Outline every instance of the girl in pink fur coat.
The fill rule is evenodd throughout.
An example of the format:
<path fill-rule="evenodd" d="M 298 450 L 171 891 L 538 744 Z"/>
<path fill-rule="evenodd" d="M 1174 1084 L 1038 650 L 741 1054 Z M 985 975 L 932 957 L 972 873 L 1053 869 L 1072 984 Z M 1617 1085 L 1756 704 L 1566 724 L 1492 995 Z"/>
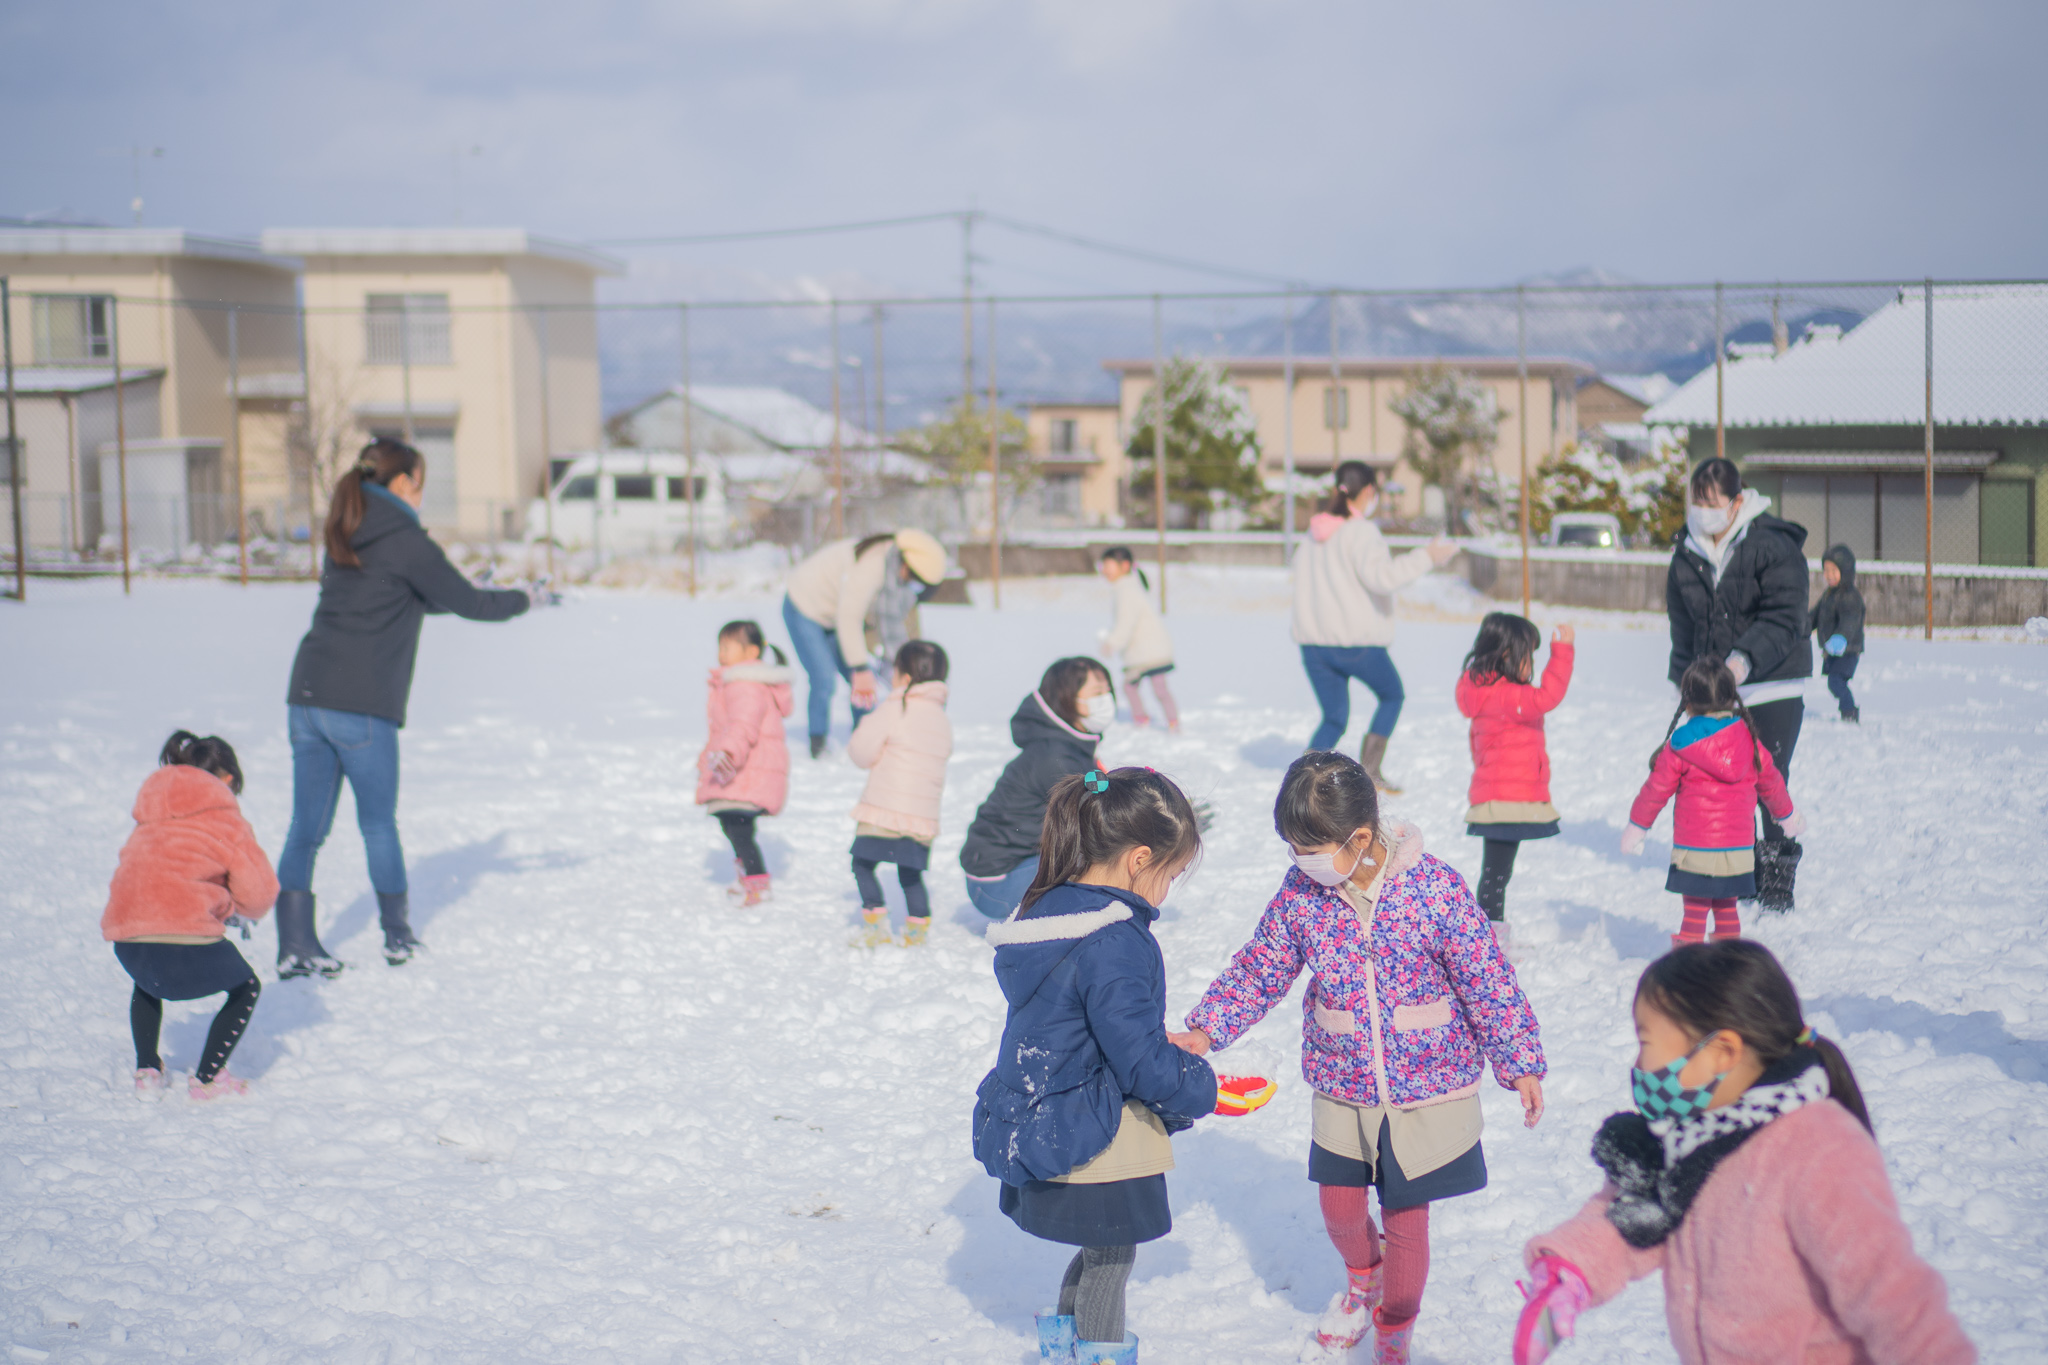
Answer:
<path fill-rule="evenodd" d="M 755 834 L 758 817 L 780 813 L 787 796 L 789 761 L 782 721 L 793 712 L 793 700 L 785 657 L 780 649 L 765 643 L 760 626 L 749 619 L 727 623 L 718 635 L 718 666 L 710 672 L 707 704 L 708 740 L 698 760 L 699 778 L 695 799 L 719 821 L 735 853 L 739 879 L 726 893 L 735 903 L 751 907 L 771 900 L 771 881 Z M 764 647 L 775 656 L 773 665 L 762 661 Z"/>
<path fill-rule="evenodd" d="M 848 757 L 869 774 L 860 802 L 855 806 L 856 834 L 851 851 L 854 877 L 861 898 L 863 927 L 855 941 L 858 946 L 875 947 L 891 942 L 886 905 L 876 872 L 879 863 L 895 863 L 906 906 L 905 948 L 925 943 L 930 922 L 929 897 L 922 878 L 937 832 L 946 768 L 953 746 L 951 726 L 945 710 L 949 664 L 945 651 L 932 641 L 911 640 L 896 651 L 892 694 L 862 718 L 848 742 Z"/>
<path fill-rule="evenodd" d="M 1639 981 L 1633 1008 L 1639 1047 L 1632 1079 L 1637 1108 L 1610 1116 L 1594 1140 L 1593 1155 L 1608 1181 L 1573 1219 L 1527 1243 L 1524 1254 L 1531 1276 L 1514 1343 L 1515 1365 L 1539 1365 L 1573 1330 L 1579 1312 L 1616 1297 L 1631 1281 L 1662 1271 L 1671 1341 L 1684 1365 L 1777 1361 L 1807 1365 L 1968 1365 L 1978 1357 L 1947 1305 L 1945 1283 L 1915 1253 L 1894 1199 L 1854 1074 L 1838 1048 L 1805 1025 L 1796 991 L 1772 953 L 1754 941 L 1735 939 L 1678 947 L 1649 966 Z"/>

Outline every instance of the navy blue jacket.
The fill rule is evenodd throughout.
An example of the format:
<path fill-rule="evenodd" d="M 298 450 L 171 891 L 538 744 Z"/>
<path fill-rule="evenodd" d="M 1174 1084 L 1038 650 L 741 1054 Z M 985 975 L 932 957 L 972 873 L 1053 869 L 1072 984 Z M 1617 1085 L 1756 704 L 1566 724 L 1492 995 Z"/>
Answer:
<path fill-rule="evenodd" d="M 1011 736 L 1021 752 L 1006 766 L 969 826 L 959 859 L 967 875 L 982 878 L 1003 877 L 1037 852 L 1051 788 L 1062 778 L 1097 767 L 1096 748 L 1101 736 L 1076 728 L 1057 718 L 1035 690 L 1023 700 L 1011 721 Z"/>
<path fill-rule="evenodd" d="M 996 949 L 994 971 L 1010 1007 L 997 1061 L 979 1088 L 974 1118 L 974 1151 L 991 1175 L 1016 1186 L 1067 1174 L 1105 1150 L 1116 1135 L 1126 1097 L 1138 1099 L 1177 1131 L 1215 1110 L 1216 1077 L 1208 1062 L 1168 1042 L 1164 1025 L 1165 981 L 1163 957 L 1150 929 L 1159 911 L 1133 892 L 1069 883 L 1052 889 L 1025 911 L 987 930 Z"/>

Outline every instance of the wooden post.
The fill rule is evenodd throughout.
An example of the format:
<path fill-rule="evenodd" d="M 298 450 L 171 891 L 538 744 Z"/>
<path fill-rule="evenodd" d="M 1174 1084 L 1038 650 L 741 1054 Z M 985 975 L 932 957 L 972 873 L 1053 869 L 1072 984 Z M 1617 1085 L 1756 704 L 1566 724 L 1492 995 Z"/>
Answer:
<path fill-rule="evenodd" d="M 1154 294 L 1153 318 L 1155 370 L 1154 394 L 1155 516 L 1157 532 L 1157 559 L 1161 615 L 1167 613 L 1167 548 L 1166 441 L 1165 360 L 1163 350 L 1162 307 L 1161 295 Z"/>
<path fill-rule="evenodd" d="M 542 478 L 548 549 L 548 568 L 550 579 L 555 574 L 554 495 L 552 464 L 550 389 L 550 338 L 547 312 L 544 305 L 538 309 L 537 344 L 539 365 L 541 440 L 543 461 Z M 599 491 L 601 487 L 602 460 L 600 455 L 598 475 L 593 479 L 593 578 L 595 573 L 598 536 Z"/>
<path fill-rule="evenodd" d="M 1517 285 L 1517 355 L 1520 487 L 1520 543 L 1522 615 L 1528 617 L 1531 606 L 1530 536 L 1531 515 L 1530 505 L 1531 493 L 1528 462 L 1528 424 L 1527 420 L 1528 382 L 1526 344 L 1526 287 Z"/>
<path fill-rule="evenodd" d="M 1294 432 L 1295 377 L 1292 333 L 1293 317 L 1293 300 L 1291 292 L 1287 297 L 1283 327 L 1283 449 L 1285 504 L 1283 523 L 1283 561 L 1291 563 L 1294 542 L 1296 510 Z"/>
<path fill-rule="evenodd" d="M 883 311 L 881 305 L 875 304 L 872 310 L 873 336 L 873 352 L 875 413 L 873 435 L 874 444 L 879 456 L 886 444 L 886 413 L 885 404 Z"/>
<path fill-rule="evenodd" d="M 0 347 L 4 347 L 5 391 L 12 524 L 15 547 L 16 600 L 25 602 L 25 555 L 24 522 L 22 509 L 23 455 L 18 436 L 15 384 L 11 326 L 11 280 L 0 276 Z"/>
<path fill-rule="evenodd" d="M 117 295 L 107 295 L 110 335 L 110 346 L 114 380 L 113 393 L 116 412 L 117 459 L 123 594 L 132 592 L 130 557 L 130 529 L 127 491 L 125 403 L 120 355 Z M 104 490 L 102 490 L 102 517 L 104 517 Z"/>
<path fill-rule="evenodd" d="M 1715 321 L 1715 361 L 1716 405 L 1715 443 L 1716 458 L 1725 459 L 1725 343 L 1723 301 L 1723 285 L 1717 281 L 1715 285 L 1714 317 Z"/>
<path fill-rule="evenodd" d="M 1002 529 L 1000 500 L 999 412 L 998 408 L 996 322 L 996 300 L 992 295 L 988 301 L 988 363 L 987 367 L 989 442 L 989 463 L 991 478 L 991 520 L 990 555 L 993 607 L 1000 610 Z"/>
<path fill-rule="evenodd" d="M 246 588 L 248 581 L 248 555 L 246 529 L 244 461 L 240 433 L 238 325 L 238 309 L 231 306 L 228 313 L 228 346 L 230 413 L 229 438 L 232 443 L 238 552 L 238 573 L 240 584 Z"/>
<path fill-rule="evenodd" d="M 841 359 L 838 303 L 835 296 L 828 303 L 830 336 L 832 425 L 831 448 L 831 468 L 833 493 L 832 534 L 835 540 L 845 535 L 841 382 Z"/>
<path fill-rule="evenodd" d="M 1931 276 L 1924 282 L 1924 345 L 1925 383 L 1924 439 L 1925 565 L 1924 578 L 1925 612 L 1924 639 L 1932 641 L 1934 606 L 1932 537 L 1935 432 L 1933 398 L 1934 372 L 1932 352 L 1933 338 L 1933 304 Z"/>
<path fill-rule="evenodd" d="M 697 496 L 697 455 L 694 437 L 694 420 L 688 304 L 679 305 L 681 370 L 682 433 L 687 462 L 686 493 L 688 504 L 688 593 L 694 599 L 698 590 L 698 558 L 699 534 Z"/>
<path fill-rule="evenodd" d="M 310 382 L 310 339 L 307 332 L 309 316 L 302 302 L 296 310 L 299 338 L 301 395 L 307 468 L 306 475 L 306 502 L 308 517 L 309 574 L 317 582 L 321 569 L 321 546 L 324 539 L 317 512 L 318 447 L 314 424 L 314 410 Z"/>

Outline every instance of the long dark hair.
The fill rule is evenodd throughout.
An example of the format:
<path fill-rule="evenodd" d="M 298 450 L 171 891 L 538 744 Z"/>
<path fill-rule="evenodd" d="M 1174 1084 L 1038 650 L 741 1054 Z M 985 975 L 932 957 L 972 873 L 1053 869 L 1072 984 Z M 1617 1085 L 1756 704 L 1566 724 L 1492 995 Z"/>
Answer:
<path fill-rule="evenodd" d="M 1378 474 L 1371 466 L 1362 461 L 1350 460 L 1339 464 L 1335 472 L 1335 487 L 1325 511 L 1333 515 L 1348 517 L 1351 511 L 1350 502 L 1366 489 L 1377 487 Z"/>
<path fill-rule="evenodd" d="M 1370 775 L 1358 761 L 1335 751 L 1311 751 L 1300 756 L 1286 770 L 1274 808 L 1274 829 L 1284 840 L 1297 847 L 1348 843 L 1360 827 L 1377 829 L 1379 822 L 1377 791 Z"/>
<path fill-rule="evenodd" d="M 731 621 L 722 626 L 718 634 L 720 640 L 734 638 L 761 651 L 772 653 L 776 664 L 783 665 L 787 662 L 784 652 L 778 647 L 767 642 L 761 627 L 757 622 L 749 619 Z"/>
<path fill-rule="evenodd" d="M 1534 623 L 1519 615 L 1503 612 L 1491 612 L 1484 617 L 1472 649 L 1464 659 L 1463 670 L 1475 684 L 1485 685 L 1499 679 L 1520 683 L 1533 675 L 1533 658 L 1541 643 L 1541 633 Z"/>
<path fill-rule="evenodd" d="M 1087 656 L 1070 656 L 1056 661 L 1045 671 L 1038 689 L 1038 695 L 1047 707 L 1066 723 L 1077 729 L 1081 728 L 1082 717 L 1077 694 L 1086 684 L 1089 677 L 1099 675 L 1109 684 L 1111 697 L 1115 695 L 1114 683 L 1104 665 L 1097 659 Z"/>
<path fill-rule="evenodd" d="M 1102 561 L 1112 561 L 1122 563 L 1134 570 L 1142 586 L 1149 589 L 1149 580 L 1142 569 L 1136 565 L 1132 552 L 1128 547 L 1119 545 L 1106 548 L 1098 558 Z"/>
<path fill-rule="evenodd" d="M 425 477 L 425 459 L 416 448 L 391 438 L 379 438 L 363 448 L 355 465 L 340 476 L 333 490 L 324 529 L 327 554 L 335 564 L 358 569 L 361 563 L 350 541 L 364 519 L 366 507 L 363 485 L 367 482 L 386 488 L 399 475 L 410 475 L 423 484 Z"/>
<path fill-rule="evenodd" d="M 1732 461 L 1722 457 L 1710 457 L 1697 465 L 1690 477 L 1689 494 L 1694 501 L 1710 492 L 1719 491 L 1731 504 L 1744 489 L 1740 471 Z"/>
<path fill-rule="evenodd" d="M 1742 721 L 1752 740 L 1753 758 L 1757 772 L 1761 774 L 1763 767 L 1761 746 L 1750 714 L 1739 696 L 1738 685 L 1723 659 L 1716 655 L 1702 655 L 1693 660 L 1679 679 L 1680 701 L 1667 728 L 1666 736 L 1649 758 L 1649 767 L 1654 771 L 1657 758 L 1685 716 L 1731 711 Z"/>
<path fill-rule="evenodd" d="M 893 661 L 893 670 L 910 678 L 912 687 L 924 682 L 945 682 L 949 671 L 949 660 L 943 648 L 935 642 L 919 639 L 907 642 L 898 649 Z M 907 687 L 902 706 L 907 712 L 908 698 Z"/>
<path fill-rule="evenodd" d="M 1146 767 L 1124 767 L 1114 771 L 1066 776 L 1052 787 L 1041 831 L 1038 871 L 1021 901 L 1020 910 L 1027 910 L 1048 891 L 1135 847 L 1150 848 L 1154 866 L 1174 866 L 1200 854 L 1201 838 L 1196 814 L 1183 792 L 1171 780 Z"/>
<path fill-rule="evenodd" d="M 1722 1030 L 1734 1031 L 1768 1068 L 1804 1045 L 1816 1049 L 1827 1072 L 1831 1095 L 1869 1131 L 1873 1131 L 1866 1105 L 1850 1065 L 1835 1043 L 1815 1034 L 1803 1045 L 1799 1038 L 1806 1028 L 1797 991 L 1774 954 L 1755 940 L 1733 939 L 1683 945 L 1651 962 L 1640 977 L 1634 1000 L 1647 1004 L 1685 1030 L 1696 1042 Z"/>
<path fill-rule="evenodd" d="M 182 729 L 173 732 L 160 751 L 159 766 L 183 765 L 196 767 L 223 779 L 238 797 L 243 789 L 243 776 L 235 751 L 229 743 L 217 736 L 201 737 Z"/>

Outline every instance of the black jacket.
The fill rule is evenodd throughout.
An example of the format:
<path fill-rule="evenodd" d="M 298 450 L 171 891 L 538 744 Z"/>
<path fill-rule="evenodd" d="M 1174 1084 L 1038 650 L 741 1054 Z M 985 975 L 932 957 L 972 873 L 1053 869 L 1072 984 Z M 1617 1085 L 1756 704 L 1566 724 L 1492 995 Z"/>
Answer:
<path fill-rule="evenodd" d="M 1845 655 L 1859 655 L 1864 649 L 1865 604 L 1855 581 L 1856 567 L 1853 552 L 1848 546 L 1839 544 L 1827 550 L 1824 560 L 1835 563 L 1841 574 L 1840 585 L 1825 590 L 1809 615 L 1809 629 L 1823 648 L 1829 638 L 1838 633 L 1846 639 Z"/>
<path fill-rule="evenodd" d="M 1705 654 L 1727 655 L 1739 650 L 1749 657 L 1748 683 L 1813 676 L 1812 653 L 1806 629 L 1809 576 L 1803 553 L 1805 529 L 1765 512 L 1752 520 L 1731 549 L 1717 589 L 1711 564 L 1689 548 L 1681 531 L 1667 579 L 1667 608 L 1672 644 L 1668 676 L 1675 684 L 1695 657 Z"/>
<path fill-rule="evenodd" d="M 428 536 L 414 515 L 395 496 L 365 488 L 365 517 L 351 541 L 362 567 L 346 568 L 328 558 L 323 566 L 320 596 L 311 627 L 300 645 L 290 679 L 287 703 L 377 716 L 403 727 L 423 615 L 429 612 L 456 614 L 473 620 L 502 621 L 524 613 L 530 602 L 523 590 L 481 588 L 466 580 Z"/>
<path fill-rule="evenodd" d="M 997 877 L 1007 874 L 1038 851 L 1050 789 L 1060 778 L 1097 767 L 1095 751 L 1100 737 L 1077 729 L 1056 718 L 1035 691 L 1024 699 L 1011 721 L 1012 738 L 1022 751 L 1007 765 L 969 827 L 959 860 L 970 877 Z"/>

